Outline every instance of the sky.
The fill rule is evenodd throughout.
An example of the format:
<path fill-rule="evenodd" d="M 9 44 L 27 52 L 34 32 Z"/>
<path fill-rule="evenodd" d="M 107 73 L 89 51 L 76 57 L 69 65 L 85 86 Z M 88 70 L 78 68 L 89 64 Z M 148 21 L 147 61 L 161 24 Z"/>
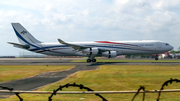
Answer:
<path fill-rule="evenodd" d="M 19 43 L 10 23 L 15 22 L 21 23 L 34 37 L 43 42 L 58 42 L 57 39 L 59 38 L 67 42 L 92 41 L 113 41 L 136 40 L 159 40 L 167 42 L 174 47 L 174 50 L 177 50 L 180 45 L 180 0 L 0 0 L 0 56 L 11 55 L 18 56 L 22 52 L 27 51 L 20 49 L 16 48 L 6 42 L 12 42 Z"/>

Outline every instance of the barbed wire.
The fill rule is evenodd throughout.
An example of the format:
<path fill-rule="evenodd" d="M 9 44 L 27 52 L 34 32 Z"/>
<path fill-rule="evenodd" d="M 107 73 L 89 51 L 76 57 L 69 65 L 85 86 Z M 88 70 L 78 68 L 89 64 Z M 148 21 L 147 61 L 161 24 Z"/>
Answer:
<path fill-rule="evenodd" d="M 52 100 L 53 95 L 56 95 L 57 91 L 61 90 L 63 90 L 61 89 L 66 87 L 67 88 L 71 86 L 74 87 L 79 87 L 79 89 L 86 89 L 88 91 L 95 91 L 87 87 L 83 87 L 85 86 L 81 84 L 79 85 L 75 83 L 71 84 L 68 83 L 62 86 L 59 86 L 59 88 L 53 91 L 53 92 L 49 98 L 49 101 L 53 101 Z M 104 97 L 97 93 L 95 95 L 99 97 L 104 101 L 107 101 Z"/>
<path fill-rule="evenodd" d="M 52 97 L 57 94 L 57 91 L 64 89 L 62 88 L 67 88 L 71 86 L 72 87 L 79 87 L 79 89 L 84 89 L 88 91 L 95 91 L 87 87 L 85 87 L 85 86 L 81 84 L 75 84 L 77 83 L 70 84 L 68 83 L 62 86 L 61 85 L 56 89 L 55 89 L 51 95 L 51 97 L 50 95 L 48 101 L 52 101 Z M 161 89 L 160 89 L 158 94 L 157 101 L 159 101 L 161 95 L 161 91 L 165 89 L 163 88 L 166 86 L 168 86 L 168 84 L 172 84 L 174 82 L 178 83 L 179 82 L 180 84 L 180 80 L 176 79 L 172 79 L 171 77 L 171 79 L 166 81 L 162 84 Z M 138 94 L 139 94 L 142 89 L 143 91 L 143 96 L 142 101 L 146 100 L 145 99 L 145 93 L 149 91 L 145 91 L 145 87 L 144 86 L 140 86 L 140 87 L 137 91 L 136 93 L 133 97 L 131 101 L 135 101 L 134 100 Z M 104 98 L 104 97 L 97 93 L 94 94 L 99 97 L 104 101 L 108 101 L 108 100 Z M 12 88 L 1 86 L 0 86 L 0 88 L 5 89 L 11 91 L 15 90 Z M 23 101 L 24 100 L 20 97 L 19 93 L 15 92 L 17 93 L 14 92 L 16 96 L 21 100 L 19 101 Z"/>
<path fill-rule="evenodd" d="M 176 82 L 176 83 L 180 82 L 180 80 L 176 79 L 172 79 L 171 77 L 171 79 L 164 82 L 161 88 L 157 98 L 157 101 L 159 101 L 161 95 L 161 91 L 164 90 L 164 87 L 169 85 L 168 84 L 168 83 L 172 84 L 172 82 Z"/>
<path fill-rule="evenodd" d="M 12 91 L 13 89 L 14 88 L 3 87 L 5 86 L 0 86 L 0 88 L 5 89 Z"/>
<path fill-rule="evenodd" d="M 144 92 L 143 93 L 143 97 L 142 101 L 146 100 L 145 99 L 145 88 L 144 86 L 140 86 L 140 87 L 134 96 L 132 100 L 133 101 L 134 101 L 135 97 L 139 94 L 140 90 L 143 90 Z"/>
<path fill-rule="evenodd" d="M 8 91 L 12 91 L 14 89 L 12 88 L 1 86 L 0 86 L 0 88 L 10 90 Z M 15 95 L 21 100 L 19 101 L 23 101 L 23 100 L 19 95 L 19 93 L 15 93 Z"/>

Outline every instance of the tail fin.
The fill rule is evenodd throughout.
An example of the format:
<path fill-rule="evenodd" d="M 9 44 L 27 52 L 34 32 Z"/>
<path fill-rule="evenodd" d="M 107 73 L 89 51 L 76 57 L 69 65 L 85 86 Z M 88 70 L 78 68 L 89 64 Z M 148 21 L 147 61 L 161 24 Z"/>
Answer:
<path fill-rule="evenodd" d="M 11 23 L 14 30 L 17 36 L 20 43 L 24 45 L 28 44 L 32 45 L 31 44 L 43 43 L 42 42 L 34 38 L 20 23 Z"/>

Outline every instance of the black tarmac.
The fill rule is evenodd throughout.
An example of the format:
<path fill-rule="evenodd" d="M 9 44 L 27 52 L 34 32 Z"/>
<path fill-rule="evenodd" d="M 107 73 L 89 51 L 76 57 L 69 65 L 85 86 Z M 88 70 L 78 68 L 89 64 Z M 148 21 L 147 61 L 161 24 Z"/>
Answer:
<path fill-rule="evenodd" d="M 48 72 L 39 74 L 33 77 L 18 80 L 2 83 L 0 83 L 0 86 L 11 88 L 13 88 L 13 90 L 23 90 L 25 91 L 30 90 L 34 90 L 38 88 L 46 85 L 49 84 L 59 81 L 65 78 L 78 71 L 89 70 L 94 70 L 98 68 L 99 67 L 95 65 L 91 65 L 87 64 L 88 65 L 82 64 L 78 64 L 73 68 L 68 70 L 55 72 Z M 49 61 L 47 62 L 47 60 L 39 59 L 35 61 L 27 59 L 23 60 L 19 59 L 16 60 L 16 58 L 14 61 L 10 59 L 6 59 L 8 60 L 4 60 L 0 62 L 3 63 L 7 65 L 38 65 L 50 65 L 47 63 L 49 62 L 52 62 L 49 64 L 56 63 L 57 59 L 49 59 Z M 0 93 L 0 98 L 5 98 L 13 94 L 10 94 Z M 67 59 L 66 59 L 64 60 L 60 61 L 67 62 L 71 61 Z M 0 89 L 1 91 L 1 87 Z M 68 63 L 67 64 L 68 66 Z"/>

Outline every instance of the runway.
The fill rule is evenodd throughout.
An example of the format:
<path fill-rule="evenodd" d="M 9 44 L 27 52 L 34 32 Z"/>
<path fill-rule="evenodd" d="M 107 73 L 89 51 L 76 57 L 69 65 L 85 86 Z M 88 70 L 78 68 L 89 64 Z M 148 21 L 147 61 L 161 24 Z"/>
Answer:
<path fill-rule="evenodd" d="M 94 63 L 78 62 L 69 62 L 76 59 L 80 59 L 78 58 L 0 58 L 0 65 L 91 65 L 92 66 L 97 65 L 95 66 L 100 65 L 180 65 L 180 62 L 155 62 L 157 61 L 153 62 L 98 62 Z"/>
<path fill-rule="evenodd" d="M 0 83 L 0 86 L 6 86 L 4 87 L 14 88 L 14 90 L 34 90 L 38 88 L 46 85 L 52 83 L 56 82 L 65 78 L 78 71 L 88 70 L 92 70 L 99 69 L 97 68 L 101 65 L 180 65 L 180 63 L 179 62 L 167 63 L 160 63 L 156 62 L 148 63 L 150 62 L 144 63 L 146 62 L 139 63 L 121 62 L 105 62 L 89 63 L 77 62 L 75 63 L 69 62 L 74 59 L 69 59 L 49 58 L 12 58 L 8 59 L 0 58 L 0 65 L 75 65 L 75 67 L 69 70 L 57 72 L 50 72 L 39 74 L 33 77 L 23 79 L 19 80 L 12 81 L 3 83 Z M 1 98 L 2 98 L 10 96 L 9 94 L 2 94 L 1 92 L 0 97 Z M 7 96 L 4 96 L 5 95 Z"/>

